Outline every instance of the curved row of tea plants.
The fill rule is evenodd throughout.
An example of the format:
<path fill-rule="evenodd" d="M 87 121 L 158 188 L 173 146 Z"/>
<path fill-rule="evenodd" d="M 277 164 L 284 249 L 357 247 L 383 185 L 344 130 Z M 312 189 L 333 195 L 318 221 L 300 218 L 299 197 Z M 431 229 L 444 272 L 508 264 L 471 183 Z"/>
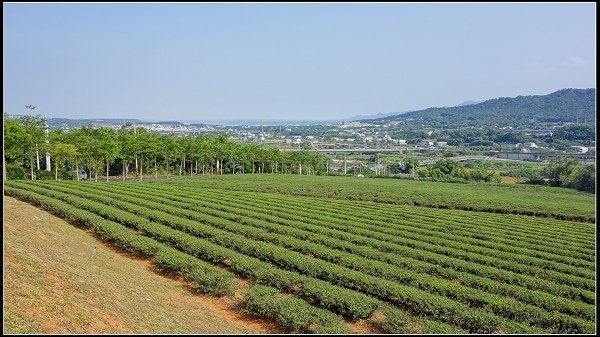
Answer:
<path fill-rule="evenodd" d="M 451 247 L 445 247 L 451 245 L 446 241 L 434 237 L 422 235 L 415 235 L 399 232 L 393 236 L 378 231 L 378 226 L 367 224 L 354 224 L 354 226 L 347 226 L 347 222 L 335 218 L 327 215 L 322 215 L 320 224 L 327 227 L 332 227 L 356 234 L 415 248 L 421 250 L 433 252 L 458 258 L 480 264 L 492 266 L 515 272 L 524 273 L 533 276 L 590 290 L 595 289 L 594 272 L 590 270 L 571 268 L 567 266 L 562 267 L 568 269 L 579 275 L 584 275 L 588 277 L 581 277 L 577 275 L 571 275 L 557 271 L 544 269 L 536 266 L 531 266 L 518 263 L 495 257 L 494 252 L 481 253 L 460 250 L 460 246 L 455 248 Z"/>
<path fill-rule="evenodd" d="M 530 215 L 580 221 L 595 222 L 595 195 L 561 188 L 553 188 L 538 186 L 512 186 L 481 184 L 460 184 L 393 179 L 357 179 L 348 177 L 306 176 L 268 174 L 260 175 L 207 176 L 200 179 L 172 179 L 169 184 L 187 185 L 191 182 L 200 188 L 218 186 L 223 189 L 255 191 L 334 199 L 372 201 L 383 203 L 427 206 L 443 208 Z"/>
<path fill-rule="evenodd" d="M 562 301 L 558 298 L 554 299 L 550 296 L 537 292 L 531 292 L 519 287 L 503 283 L 513 281 L 516 276 L 518 285 L 522 283 L 534 289 L 542 289 L 550 293 L 594 304 L 594 293 L 582 291 L 555 284 L 546 284 L 543 280 L 532 279 L 516 274 L 504 278 L 504 282 L 494 281 L 504 274 L 496 274 L 490 279 L 485 279 L 472 276 L 461 271 L 469 268 L 480 273 L 486 269 L 475 264 L 471 266 L 467 263 L 457 264 L 456 271 L 426 262 L 422 262 L 411 258 L 406 259 L 396 254 L 386 254 L 373 249 L 379 247 L 380 243 L 370 239 L 362 239 L 359 245 L 341 240 L 338 234 L 342 234 L 342 239 L 347 239 L 348 234 L 340 232 L 323 231 L 317 226 L 298 222 L 284 226 L 274 226 L 275 222 L 263 221 L 252 221 L 252 213 L 244 212 L 244 218 L 238 217 L 240 211 L 232 208 L 220 208 L 211 204 L 218 209 L 202 208 L 202 213 L 212 213 L 218 217 L 257 227 L 265 228 L 269 231 L 297 237 L 303 240 L 316 241 L 330 247 L 360 255 L 368 258 L 372 258 L 401 267 L 440 276 L 449 279 L 456 279 L 471 286 L 485 289 L 498 294 L 514 296 L 529 303 L 533 303 L 553 311 Z M 110 193 L 110 189 L 116 191 L 118 199 L 122 195 L 137 196 L 146 194 L 145 199 L 125 199 L 126 201 L 143 205 L 150 199 L 182 208 L 189 208 L 188 204 L 194 205 L 194 210 L 198 210 L 195 199 L 187 199 L 187 204 L 158 197 L 154 197 L 135 189 L 123 189 L 114 185 L 96 185 L 87 188 L 95 193 Z M 211 218 L 207 220 L 196 212 L 176 209 L 176 214 L 210 224 L 212 220 L 218 222 L 222 219 Z M 240 205 L 240 201 L 235 201 L 235 205 Z M 574 309 L 565 309 L 572 313 Z M 160 208 L 160 203 L 154 205 Z M 287 220 L 278 222 L 284 224 Z M 443 255 L 438 258 L 448 258 Z M 419 255 L 419 250 L 414 252 Z M 296 228 L 302 228 L 305 232 Z M 370 246 L 375 248 L 366 249 Z M 164 191 L 161 195 L 165 195 Z"/>
<path fill-rule="evenodd" d="M 524 257 L 525 263 L 534 264 L 541 264 L 542 267 L 550 269 L 548 263 L 555 262 L 577 267 L 584 267 L 594 271 L 594 262 L 589 260 L 592 256 L 582 254 L 585 258 L 581 256 L 577 258 L 557 254 L 555 249 L 550 252 L 538 251 L 539 246 L 529 245 L 523 248 L 514 245 L 521 243 L 517 240 L 508 240 L 504 243 L 489 242 L 486 238 L 472 238 L 456 233 L 440 233 L 439 226 L 430 226 L 429 224 L 412 220 L 403 220 L 391 223 L 370 215 L 359 217 L 346 215 L 340 218 L 341 209 L 337 207 L 335 211 L 330 210 L 329 215 L 333 218 L 338 218 L 357 222 L 366 220 L 370 223 L 382 228 L 376 230 L 388 234 L 397 234 L 389 231 L 399 230 L 427 236 L 435 235 L 448 241 L 460 243 L 462 247 L 476 246 L 514 254 L 518 254 L 517 259 L 523 256 L 534 258 L 528 260 Z M 207 190 L 197 191 L 166 190 L 151 187 L 141 189 L 146 193 L 160 193 L 160 190 L 183 197 L 200 197 L 211 202 L 217 200 L 233 200 L 230 196 L 213 190 L 212 192 Z M 285 207 L 296 214 L 307 217 L 316 212 L 323 215 L 324 211 L 314 207 L 310 207 L 311 212 L 307 211 L 307 205 L 297 202 L 291 205 L 280 201 L 273 206 Z M 357 213 L 358 209 L 349 209 L 352 215 Z M 261 205 L 265 205 L 265 200 L 260 198 Z M 443 221 L 447 224 L 456 224 L 451 221 Z M 142 188 L 132 184 L 131 188 Z"/>
<path fill-rule="evenodd" d="M 142 218 L 98 204 L 57 192 L 41 189 L 35 186 L 24 186 L 18 183 L 10 182 L 15 188 L 8 189 L 6 193 L 21 194 L 26 193 L 35 197 L 27 200 L 31 202 L 36 199 L 51 199 L 46 196 L 23 190 L 34 189 L 47 195 L 52 195 L 70 203 L 68 204 L 53 199 L 56 208 L 73 208 L 75 204 L 79 208 L 87 208 L 95 210 L 104 217 L 116 219 L 123 223 L 139 230 L 143 233 L 177 248 L 190 254 L 199 256 L 208 261 L 229 266 L 234 273 L 253 279 L 260 283 L 269 285 L 295 293 L 311 303 L 337 312 L 353 319 L 367 317 L 380 307 L 386 307 L 385 303 L 357 292 L 349 290 L 315 279 L 292 272 L 279 269 L 258 260 L 177 231 L 168 229 L 164 226 L 153 224 Z M 419 333 L 461 332 L 461 329 L 442 323 L 419 318 L 412 316 L 410 320 L 411 324 L 417 322 L 426 328 Z M 398 333 L 399 324 L 388 322 L 382 326 L 391 328 L 382 332 Z M 407 316 L 397 309 L 393 308 L 393 317 Z M 527 331 L 539 331 L 523 326 L 520 330 Z M 493 327 L 489 327 L 487 331 L 493 331 Z M 78 210 L 88 214 L 88 211 Z"/>
<path fill-rule="evenodd" d="M 235 208 L 225 208 L 221 210 L 217 210 L 205 207 L 198 208 L 196 204 L 191 208 L 182 210 L 187 204 L 180 202 L 170 202 L 164 198 L 154 198 L 146 196 L 145 198 L 127 197 L 119 195 L 128 191 L 114 191 L 118 194 L 106 192 L 107 196 L 121 199 L 127 202 L 153 207 L 161 205 L 168 205 L 176 208 L 167 207 L 163 209 L 169 213 L 199 221 L 234 233 L 241 234 L 252 239 L 271 242 L 291 250 L 297 251 L 307 255 L 316 257 L 383 278 L 390 279 L 467 303 L 478 302 L 487 297 L 490 301 L 488 294 L 448 282 L 444 287 L 444 282 L 425 276 L 372 260 L 362 259 L 356 256 L 361 254 L 341 252 L 326 248 L 321 245 L 310 244 L 306 242 L 311 236 L 305 236 L 301 240 L 295 239 L 293 233 L 287 232 L 280 234 L 274 234 L 281 231 L 282 226 L 275 226 L 262 222 L 243 221 L 244 224 L 263 229 L 258 231 L 231 221 L 240 218 L 234 214 Z M 511 294 L 521 299 L 541 305 L 545 310 L 564 312 L 587 319 L 593 320 L 595 316 L 595 307 L 591 305 L 560 299 L 514 287 L 510 288 L 503 284 L 491 281 L 493 282 L 485 284 L 494 294 L 496 289 L 511 290 Z M 520 303 L 509 301 L 514 311 L 527 311 Z M 149 200 L 161 202 L 159 204 L 148 204 Z M 463 278 L 459 277 L 456 279 L 463 283 Z"/>
<path fill-rule="evenodd" d="M 137 228 L 157 239 L 166 241 L 180 249 L 195 255 L 207 250 L 207 246 L 214 247 L 214 243 L 228 248 L 274 263 L 281 267 L 312 275 L 346 287 L 351 287 L 403 306 L 417 314 L 431 316 L 439 320 L 465 327 L 474 332 L 511 331 L 528 332 L 542 331 L 516 322 L 512 322 L 487 312 L 468 307 L 441 296 L 437 296 L 412 288 L 349 270 L 342 267 L 298 254 L 270 244 L 265 244 L 201 225 L 197 221 L 187 225 L 183 219 L 172 225 L 181 229 L 185 227 L 198 233 L 203 232 L 210 241 L 190 236 L 179 231 L 155 224 L 145 219 L 103 204 L 97 203 L 63 193 L 40 188 L 48 195 L 52 195 L 77 206 L 93 209 L 103 216 Z M 565 321 L 566 325 L 560 327 L 557 331 L 580 331 Z M 24 188 L 38 189 L 30 185 Z M 591 328 L 582 326 L 585 332 Z M 228 254 L 239 254 L 230 250 Z M 153 211 L 160 215 L 160 211 Z"/>
<path fill-rule="evenodd" d="M 308 249 L 304 242 L 309 241 L 322 244 L 326 246 L 341 251 L 391 264 L 406 269 L 410 269 L 429 274 L 438 275 L 448 279 L 458 280 L 462 283 L 477 288 L 481 288 L 492 293 L 512 296 L 529 303 L 535 304 L 549 310 L 564 311 L 590 317 L 594 317 L 594 307 L 580 303 L 561 299 L 539 292 L 529 291 L 524 288 L 473 276 L 465 273 L 449 270 L 445 270 L 435 265 L 379 252 L 369 247 L 361 246 L 334 239 L 327 236 L 301 230 L 296 227 L 279 226 L 274 223 L 254 220 L 251 211 L 243 212 L 244 218 L 240 219 L 238 210 L 232 207 L 216 207 L 215 209 L 204 207 L 199 208 L 197 203 L 193 201 L 191 209 L 186 203 L 171 201 L 164 198 L 153 198 L 146 195 L 145 199 L 135 198 L 136 195 L 140 195 L 140 191 L 121 190 L 113 186 L 109 186 L 122 196 L 114 196 L 125 201 L 141 205 L 146 204 L 148 200 L 158 201 L 162 204 L 183 208 L 188 208 L 188 210 L 177 210 L 175 214 L 209 224 L 221 222 L 225 219 L 264 229 L 271 233 L 283 234 L 284 238 L 289 236 L 303 240 L 303 241 L 287 248 L 301 251 Z M 333 256 L 327 259 L 333 261 L 340 260 L 339 254 L 332 252 Z M 277 240 L 278 245 L 285 243 L 280 239 L 254 237 L 263 240 Z M 239 227 L 234 232 L 243 233 L 247 228 Z M 198 212 L 215 217 L 213 218 L 198 214 Z M 105 195 L 112 195 L 109 191 L 104 191 Z M 121 195 L 134 196 L 134 198 L 126 197 Z M 312 252 L 303 252 L 314 255 Z M 100 193 L 96 187 L 96 193 Z"/>

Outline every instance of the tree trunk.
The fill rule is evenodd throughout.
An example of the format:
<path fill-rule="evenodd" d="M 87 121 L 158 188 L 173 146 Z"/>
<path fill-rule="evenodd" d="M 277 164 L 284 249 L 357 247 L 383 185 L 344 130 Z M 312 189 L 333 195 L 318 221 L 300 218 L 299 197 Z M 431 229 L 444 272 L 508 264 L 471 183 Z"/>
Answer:
<path fill-rule="evenodd" d="M 39 152 L 37 148 L 37 143 L 36 146 L 36 157 L 37 169 L 39 172 L 40 168 L 39 157 Z"/>
<path fill-rule="evenodd" d="M 30 159 L 30 165 L 31 171 L 30 169 L 31 175 L 31 180 L 35 180 L 34 172 L 33 159 Z"/>
<path fill-rule="evenodd" d="M 219 172 L 219 161 L 217 158 L 216 163 L 216 173 L 218 176 Z"/>
<path fill-rule="evenodd" d="M 56 162 L 55 163 L 55 180 L 58 181 L 58 166 Z"/>
<path fill-rule="evenodd" d="M 123 160 L 122 165 L 122 180 L 125 181 L 126 170 L 125 169 L 125 163 Z"/>
<path fill-rule="evenodd" d="M 109 179 L 109 164 L 107 161 L 106 166 L 106 180 L 108 183 Z"/>
<path fill-rule="evenodd" d="M 193 174 L 193 164 L 191 161 L 189 169 L 190 175 L 191 178 Z"/>
<path fill-rule="evenodd" d="M 95 182 L 97 182 L 98 177 L 98 173 L 96 169 L 94 172 L 95 174 Z"/>
<path fill-rule="evenodd" d="M 140 181 L 144 180 L 143 179 L 143 157 L 140 156 L 139 166 L 140 168 L 139 173 L 140 171 Z"/>
<path fill-rule="evenodd" d="M 154 164 L 155 176 L 156 180 L 158 177 L 157 164 L 157 160 L 155 155 L 154 160 Z"/>
<path fill-rule="evenodd" d="M 76 171 L 77 181 L 80 181 L 80 178 L 78 165 L 78 161 L 76 158 Z"/>

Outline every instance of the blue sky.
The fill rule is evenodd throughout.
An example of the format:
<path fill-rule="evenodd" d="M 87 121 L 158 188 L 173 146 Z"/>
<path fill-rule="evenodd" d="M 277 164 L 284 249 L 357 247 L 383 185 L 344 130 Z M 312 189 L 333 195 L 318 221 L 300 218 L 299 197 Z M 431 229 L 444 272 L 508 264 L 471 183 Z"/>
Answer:
<path fill-rule="evenodd" d="M 452 106 L 467 100 L 547 94 L 563 88 L 594 88 L 596 81 L 596 3 L 564 4 L 471 4 L 467 3 L 445 4 L 364 3 L 330 4 L 190 4 L 33 4 L 3 3 L 3 110 L 12 114 L 27 114 L 26 104 L 38 105 L 36 111 L 51 117 L 78 118 L 135 118 L 151 120 L 225 120 L 238 119 L 321 120 L 396 111 L 400 112 L 436 106 Z"/>

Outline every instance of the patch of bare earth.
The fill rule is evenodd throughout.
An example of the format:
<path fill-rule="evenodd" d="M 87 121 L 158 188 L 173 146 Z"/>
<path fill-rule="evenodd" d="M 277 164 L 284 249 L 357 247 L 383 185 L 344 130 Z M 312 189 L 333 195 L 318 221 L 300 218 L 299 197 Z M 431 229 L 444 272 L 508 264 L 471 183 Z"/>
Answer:
<path fill-rule="evenodd" d="M 29 204 L 4 196 L 4 333 L 131 333 L 206 333 L 210 334 L 241 333 L 286 333 L 272 323 L 245 315 L 239 306 L 241 295 L 217 298 L 191 292 L 185 281 L 177 277 L 160 275 L 153 266 L 152 262 L 122 251 L 101 241 L 92 234 Z M 238 280 L 240 291 L 249 286 L 248 281 Z"/>

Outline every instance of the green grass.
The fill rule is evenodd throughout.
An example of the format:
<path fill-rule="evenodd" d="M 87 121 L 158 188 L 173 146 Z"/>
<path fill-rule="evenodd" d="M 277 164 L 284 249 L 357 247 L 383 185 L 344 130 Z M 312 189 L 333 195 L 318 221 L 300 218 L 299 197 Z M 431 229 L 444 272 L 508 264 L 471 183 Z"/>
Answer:
<path fill-rule="evenodd" d="M 571 220 L 580 220 L 593 222 L 595 218 L 595 195 L 570 189 L 528 185 L 507 185 L 483 183 L 452 183 L 397 179 L 385 179 L 325 176 L 275 175 L 276 174 L 248 175 L 208 176 L 197 178 L 190 178 L 159 180 L 152 183 L 185 186 L 191 184 L 197 188 L 213 188 L 296 195 L 335 199 L 370 201 L 382 203 L 412 205 L 502 213 L 533 215 Z"/>
<path fill-rule="evenodd" d="M 27 318 L 11 309 L 5 309 L 3 312 L 4 334 L 40 334 L 44 333 L 38 323 L 34 321 Z"/>

